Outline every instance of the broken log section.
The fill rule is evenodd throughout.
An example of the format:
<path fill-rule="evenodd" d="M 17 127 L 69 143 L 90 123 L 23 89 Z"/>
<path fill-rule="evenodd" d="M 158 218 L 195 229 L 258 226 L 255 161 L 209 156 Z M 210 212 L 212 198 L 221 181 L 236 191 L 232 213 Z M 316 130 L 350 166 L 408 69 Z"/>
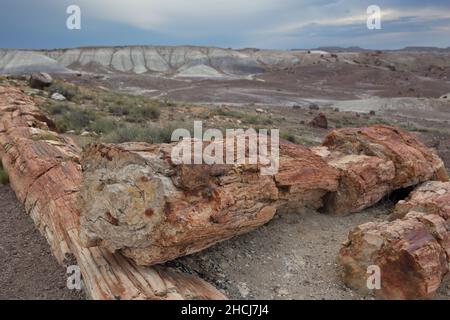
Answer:
<path fill-rule="evenodd" d="M 15 192 L 19 201 L 24 203 L 26 212 L 31 216 L 39 229 L 48 241 L 57 260 L 63 265 L 74 264 L 74 257 L 81 270 L 84 285 L 87 295 L 94 299 L 225 299 L 225 296 L 209 284 L 193 275 L 183 274 L 164 267 L 140 267 L 119 253 L 112 253 L 102 248 L 86 248 L 82 246 L 79 237 L 79 225 L 80 213 L 76 206 L 76 200 L 81 180 L 81 167 L 79 163 L 79 150 L 71 140 L 52 131 L 53 124 L 35 105 L 32 99 L 26 96 L 19 88 L 1 86 L 0 91 L 0 157 L 4 167 L 10 175 L 11 186 Z"/>
<path fill-rule="evenodd" d="M 450 256 L 450 182 L 427 182 L 417 189 L 407 201 L 401 201 L 397 206 L 393 217 L 401 218 L 391 222 L 369 223 L 362 225 L 350 232 L 348 239 L 341 249 L 339 260 L 344 268 L 344 281 L 351 287 L 359 290 L 368 291 L 366 284 L 368 276 L 367 271 L 369 266 L 376 265 L 381 269 L 381 290 L 375 290 L 376 295 L 389 299 L 415 299 L 432 297 L 438 289 L 449 270 Z"/>
<path fill-rule="evenodd" d="M 409 133 L 394 127 L 383 125 L 376 125 L 365 128 L 346 128 L 333 131 L 326 137 L 322 148 L 314 148 L 315 152 L 320 155 L 333 167 L 340 171 L 339 186 L 335 192 L 328 195 L 325 201 L 326 205 L 324 212 L 341 215 L 358 212 L 377 203 L 384 197 L 396 190 L 413 186 L 431 180 L 448 181 L 448 176 L 444 164 L 435 151 L 425 146 L 413 133 Z"/>

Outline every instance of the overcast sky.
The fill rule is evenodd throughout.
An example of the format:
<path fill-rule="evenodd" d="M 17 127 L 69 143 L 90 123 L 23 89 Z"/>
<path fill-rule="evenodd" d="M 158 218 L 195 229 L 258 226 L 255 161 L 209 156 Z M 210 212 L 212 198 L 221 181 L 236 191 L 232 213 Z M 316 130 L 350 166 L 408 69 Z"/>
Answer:
<path fill-rule="evenodd" d="M 70 0 L 0 0 L 0 48 L 56 48 L 101 45 L 174 45 L 189 44 L 239 48 L 250 47 L 285 49 L 327 46 L 358 46 L 374 49 L 388 49 L 409 46 L 427 46 L 450 47 L 450 0 L 291 0 Z M 367 15 L 366 10 L 369 5 L 378 5 L 382 10 L 382 30 L 369 30 L 366 25 Z M 81 8 L 81 30 L 70 30 L 66 29 L 67 7 L 74 4 Z"/>

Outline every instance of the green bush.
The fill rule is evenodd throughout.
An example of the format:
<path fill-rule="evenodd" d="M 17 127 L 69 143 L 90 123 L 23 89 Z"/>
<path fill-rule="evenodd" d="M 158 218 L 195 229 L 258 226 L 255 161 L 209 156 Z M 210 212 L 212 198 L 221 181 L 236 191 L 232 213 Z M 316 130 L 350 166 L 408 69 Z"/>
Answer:
<path fill-rule="evenodd" d="M 110 113 L 115 116 L 125 116 L 129 115 L 130 111 L 129 108 L 121 104 L 115 104 L 111 106 L 109 106 L 108 111 Z"/>
<path fill-rule="evenodd" d="M 55 123 L 57 128 L 59 132 L 65 132 L 71 130 L 77 131 L 79 132 L 90 127 L 91 123 L 97 120 L 97 116 L 95 112 L 91 110 L 77 107 L 73 107 L 69 105 L 65 104 L 56 104 L 45 107 L 51 114 L 55 116 Z"/>
<path fill-rule="evenodd" d="M 50 104 L 44 105 L 44 108 L 52 115 L 61 115 L 69 111 L 70 111 L 71 107 L 67 104 L 61 103 L 54 104 L 52 103 Z"/>
<path fill-rule="evenodd" d="M 106 118 L 99 118 L 95 120 L 94 121 L 94 122 L 90 124 L 89 128 L 91 129 L 89 130 L 96 132 L 96 133 L 107 134 L 113 131 L 117 128 L 117 123 L 113 120 Z"/>
<path fill-rule="evenodd" d="M 288 133 L 284 132 L 281 134 L 281 138 L 285 140 L 289 141 L 293 143 L 297 143 L 297 139 L 295 135 L 291 133 Z"/>
<path fill-rule="evenodd" d="M 147 120 L 155 120 L 159 118 L 160 116 L 160 108 L 154 105 L 147 105 L 145 106 L 137 106 L 131 107 L 129 111 L 129 115 L 126 118 L 127 121 L 136 123 L 143 122 Z"/>
<path fill-rule="evenodd" d="M 159 143 L 167 143 L 171 142 L 171 138 L 174 127 L 167 127 L 163 128 L 153 127 L 143 127 L 139 125 L 134 125 L 128 124 L 118 128 L 109 134 L 105 138 L 105 142 L 112 143 L 136 142 Z"/>

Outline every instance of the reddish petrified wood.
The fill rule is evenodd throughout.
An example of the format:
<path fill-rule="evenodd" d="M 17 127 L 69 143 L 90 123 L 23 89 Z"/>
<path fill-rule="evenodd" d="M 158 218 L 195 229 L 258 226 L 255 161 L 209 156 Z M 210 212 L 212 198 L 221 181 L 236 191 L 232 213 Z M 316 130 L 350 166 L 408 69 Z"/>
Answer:
<path fill-rule="evenodd" d="M 315 152 L 320 155 L 332 166 L 340 171 L 340 177 L 339 186 L 336 192 L 329 194 L 326 200 L 326 212 L 334 214 L 344 214 L 358 212 L 376 203 L 382 198 L 397 189 L 413 186 L 426 181 L 433 180 L 448 181 L 448 176 L 442 161 L 433 150 L 423 145 L 415 135 L 393 127 L 377 125 L 372 127 L 351 129 L 341 129 L 333 131 L 327 136 L 322 148 L 314 148 Z"/>
<path fill-rule="evenodd" d="M 448 201 L 450 183 L 434 182 L 428 182 L 417 189 L 407 201 L 400 202 L 397 206 L 395 216 L 401 218 L 391 222 L 375 223 L 368 223 L 357 228 L 351 232 L 340 253 L 339 260 L 344 268 L 344 281 L 351 287 L 366 291 L 367 268 L 372 265 L 378 265 L 381 269 L 382 290 L 374 292 L 384 298 L 397 299 L 414 299 L 430 297 L 436 292 L 448 270 L 450 259 L 450 219 Z"/>

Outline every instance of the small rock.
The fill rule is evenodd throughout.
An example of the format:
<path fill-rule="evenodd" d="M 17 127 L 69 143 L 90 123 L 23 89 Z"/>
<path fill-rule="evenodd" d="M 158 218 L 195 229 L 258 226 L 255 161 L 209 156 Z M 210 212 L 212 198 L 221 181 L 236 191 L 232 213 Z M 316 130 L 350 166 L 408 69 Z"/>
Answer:
<path fill-rule="evenodd" d="M 309 109 L 312 110 L 319 110 L 320 108 L 317 104 L 313 103 L 309 105 Z"/>
<path fill-rule="evenodd" d="M 295 110 L 301 109 L 301 106 L 299 105 L 293 105 L 293 109 L 297 109 Z"/>
<path fill-rule="evenodd" d="M 45 88 L 50 86 L 53 81 L 52 77 L 47 73 L 41 72 L 39 73 L 33 73 L 30 78 L 30 87 L 35 89 L 39 89 L 41 90 Z"/>
<path fill-rule="evenodd" d="M 248 288 L 246 283 L 240 283 L 237 287 L 239 292 L 243 298 L 245 298 L 249 295 L 250 291 Z"/>
<path fill-rule="evenodd" d="M 65 101 L 67 100 L 66 97 L 59 93 L 54 93 L 51 95 L 51 99 L 55 100 L 56 101 Z"/>
<path fill-rule="evenodd" d="M 440 97 L 441 100 L 445 100 L 450 101 L 450 93 L 449 93 L 447 94 L 446 94 Z"/>
<path fill-rule="evenodd" d="M 264 113 L 266 112 L 262 109 L 256 109 L 255 111 L 258 113 Z"/>
<path fill-rule="evenodd" d="M 289 291 L 287 289 L 283 288 L 280 288 L 277 290 L 277 294 L 280 296 L 287 296 L 289 295 Z"/>
<path fill-rule="evenodd" d="M 327 129 L 328 127 L 328 121 L 325 115 L 326 114 L 321 113 L 313 119 L 310 123 L 310 125 L 314 127 L 319 128 Z"/>

